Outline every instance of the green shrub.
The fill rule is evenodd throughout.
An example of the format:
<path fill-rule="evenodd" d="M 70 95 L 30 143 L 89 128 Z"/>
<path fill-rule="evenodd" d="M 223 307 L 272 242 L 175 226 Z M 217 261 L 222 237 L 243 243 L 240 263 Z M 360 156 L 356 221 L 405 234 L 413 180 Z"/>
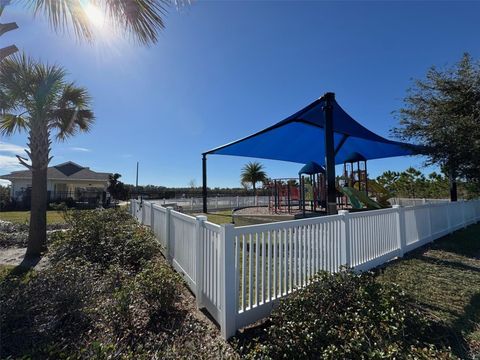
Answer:
<path fill-rule="evenodd" d="M 311 285 L 294 293 L 281 302 L 271 315 L 270 324 L 262 335 L 246 351 L 249 358 L 294 359 L 358 359 L 367 358 L 380 359 L 403 358 L 451 358 L 450 352 L 445 349 L 446 341 L 420 310 L 412 304 L 402 291 L 395 286 L 388 286 L 377 283 L 371 274 L 358 275 L 351 272 L 343 272 L 336 274 L 321 273 Z"/>
<path fill-rule="evenodd" d="M 9 278 L 3 281 L 0 286 L 0 353 L 5 356 L 21 357 L 29 354 L 37 358 L 44 358 L 53 352 L 74 351 L 80 344 L 78 339 L 90 326 L 94 319 L 89 308 L 97 299 L 103 288 L 97 269 L 89 264 L 76 262 L 63 262 L 37 273 L 32 273 L 21 278 Z"/>
<path fill-rule="evenodd" d="M 107 303 L 101 308 L 111 332 L 109 337 L 126 342 L 129 346 L 141 344 L 146 337 L 146 333 L 151 332 L 155 333 L 170 329 L 183 317 L 175 305 L 179 301 L 181 289 L 181 278 L 163 261 L 159 260 L 151 263 L 135 276 L 130 276 L 116 269 L 111 268 L 110 273 L 112 279 L 110 292 L 112 295 Z"/>
<path fill-rule="evenodd" d="M 159 254 L 159 246 L 150 230 L 140 225 L 125 211 L 118 209 L 110 209 L 108 210 L 72 211 L 66 216 L 67 224 L 71 227 L 67 231 L 55 234 L 49 257 L 55 263 L 71 259 L 81 259 L 107 268 L 113 265 L 118 265 L 123 268 L 138 271 L 144 263 Z"/>

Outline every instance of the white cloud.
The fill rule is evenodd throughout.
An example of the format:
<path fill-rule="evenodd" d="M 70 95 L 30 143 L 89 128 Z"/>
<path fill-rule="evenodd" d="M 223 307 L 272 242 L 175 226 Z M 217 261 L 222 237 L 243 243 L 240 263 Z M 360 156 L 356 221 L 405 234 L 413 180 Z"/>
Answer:
<path fill-rule="evenodd" d="M 0 142 L 0 154 L 1 152 L 6 153 L 11 153 L 18 154 L 20 155 L 24 153 L 24 147 L 17 145 L 4 142 Z"/>
<path fill-rule="evenodd" d="M 6 187 L 11 185 L 11 182 L 8 180 L 6 180 L 0 179 L 0 186 L 2 186 Z"/>
<path fill-rule="evenodd" d="M 18 160 L 13 154 L 22 156 L 26 157 L 24 150 L 25 148 L 21 146 L 14 144 L 4 142 L 0 142 L 0 173 L 4 174 L 9 172 L 21 170 L 25 170 L 26 168 L 20 164 Z M 5 185 L 5 180 L 3 180 L 1 185 Z"/>
<path fill-rule="evenodd" d="M 79 147 L 70 147 L 70 150 L 74 151 L 85 152 L 91 152 L 91 150 L 87 148 Z"/>
<path fill-rule="evenodd" d="M 6 172 L 10 172 L 20 170 L 27 170 L 24 166 L 20 164 L 17 158 L 13 156 L 1 155 L 0 153 L 0 170 L 2 173 Z"/>

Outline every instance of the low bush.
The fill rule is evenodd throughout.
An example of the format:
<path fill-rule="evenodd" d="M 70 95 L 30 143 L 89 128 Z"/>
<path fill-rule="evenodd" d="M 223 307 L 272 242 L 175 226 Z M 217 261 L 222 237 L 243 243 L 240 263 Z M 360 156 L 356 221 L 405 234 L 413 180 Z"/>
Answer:
<path fill-rule="evenodd" d="M 446 347 L 447 341 L 445 332 L 430 321 L 409 299 L 400 289 L 392 285 L 380 285 L 371 274 L 358 275 L 351 272 L 342 272 L 337 274 L 321 273 L 310 285 L 294 293 L 281 302 L 270 317 L 270 324 L 266 326 L 265 332 L 252 342 L 239 345 L 247 358 L 278 359 L 360 359 L 371 358 L 375 359 L 408 358 L 448 358 L 452 356 Z"/>
<path fill-rule="evenodd" d="M 78 338 L 87 331 L 94 320 L 94 315 L 91 310 L 91 304 L 95 304 L 104 288 L 101 278 L 96 268 L 87 263 L 73 262 L 64 262 L 36 273 L 32 273 L 20 278 L 8 278 L 1 283 L 0 290 L 0 319 L 1 329 L 0 336 L 1 352 L 4 356 L 8 354 L 13 357 L 32 356 L 36 358 L 44 358 L 58 352 L 74 352 L 81 343 Z"/>
<path fill-rule="evenodd" d="M 151 231 L 140 225 L 125 211 L 118 209 L 110 209 L 108 210 L 77 211 L 67 212 L 66 219 L 69 230 L 54 235 L 49 258 L 54 263 L 65 260 L 80 259 L 96 264 L 106 269 L 112 265 L 116 265 L 129 270 L 138 271 L 145 262 L 160 254 L 160 248 Z"/>
<path fill-rule="evenodd" d="M 144 343 L 144 340 L 148 340 L 147 333 L 160 333 L 169 331 L 181 322 L 184 314 L 176 306 L 179 300 L 181 291 L 181 278 L 161 260 L 151 263 L 135 276 L 131 276 L 118 269 L 110 269 L 110 299 L 100 306 L 104 324 L 108 324 L 107 338 L 114 339 L 130 346 L 137 346 Z"/>
<path fill-rule="evenodd" d="M 202 358 L 214 357 L 225 354 L 225 343 L 213 335 L 211 330 L 192 313 L 191 298 L 186 295 L 181 279 L 160 255 L 157 243 L 149 230 L 139 225 L 121 210 L 70 212 L 67 216 L 70 229 L 57 234 L 48 254 L 50 262 L 45 269 L 17 276 L 7 270 L 0 276 L 0 358 L 65 359 L 109 359 Z"/>

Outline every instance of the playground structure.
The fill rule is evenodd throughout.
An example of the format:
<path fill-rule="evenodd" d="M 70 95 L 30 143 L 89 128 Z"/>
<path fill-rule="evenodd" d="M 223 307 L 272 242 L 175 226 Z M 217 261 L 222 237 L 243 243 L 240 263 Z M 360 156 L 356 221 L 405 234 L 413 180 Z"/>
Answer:
<path fill-rule="evenodd" d="M 216 155 L 238 156 L 285 161 L 301 164 L 308 164 L 313 161 L 325 168 L 321 181 L 315 175 L 315 190 L 319 184 L 325 184 L 326 194 L 325 202 L 322 197 L 323 191 L 312 191 L 312 200 L 302 196 L 297 204 L 306 210 L 308 203 L 314 212 L 322 211 L 323 206 L 329 216 L 336 214 L 339 209 L 349 208 L 358 210 L 368 208 L 380 208 L 387 205 L 388 194 L 373 182 L 367 178 L 366 159 L 370 160 L 417 154 L 423 149 L 415 145 L 389 140 L 367 129 L 349 115 L 337 102 L 334 93 L 329 92 L 290 116 L 266 128 L 248 136 L 207 151 L 202 154 L 202 178 L 203 212 L 208 213 L 207 198 L 207 156 Z M 297 201 L 287 196 L 292 193 L 292 187 L 278 188 L 273 180 L 272 193 L 274 211 L 284 211 L 285 207 L 292 212 L 292 204 Z M 310 182 L 299 177 L 299 197 L 303 194 Z M 344 174 L 338 178 L 335 172 L 335 165 L 344 164 Z M 381 194 L 382 202 L 379 197 L 375 192 Z"/>
<path fill-rule="evenodd" d="M 313 161 L 305 165 L 299 172 L 299 178 L 283 178 L 271 180 L 267 186 L 269 190 L 269 211 L 273 214 L 290 214 L 301 215 L 325 214 L 327 195 L 325 169 Z M 387 201 L 390 195 L 382 186 L 373 180 L 368 180 L 367 161 L 364 156 L 356 151 L 347 157 L 343 165 L 343 175 L 337 179 L 336 190 L 336 200 L 337 208 L 357 211 L 371 209 L 381 209 L 389 206 Z"/>
<path fill-rule="evenodd" d="M 301 213 L 305 216 L 307 211 L 312 213 L 325 211 L 326 205 L 326 188 L 325 169 L 313 161 L 301 168 L 298 174 L 298 180 L 294 178 L 280 179 L 274 179 L 268 184 L 269 192 L 269 208 L 272 213 Z"/>

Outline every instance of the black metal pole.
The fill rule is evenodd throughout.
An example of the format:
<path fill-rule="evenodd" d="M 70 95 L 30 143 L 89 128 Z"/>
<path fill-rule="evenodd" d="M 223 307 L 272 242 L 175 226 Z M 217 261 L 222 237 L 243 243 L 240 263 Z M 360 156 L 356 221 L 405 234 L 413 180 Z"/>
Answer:
<path fill-rule="evenodd" d="M 451 170 L 450 173 L 449 177 L 450 187 L 450 201 L 452 202 L 456 202 L 458 198 L 457 191 L 456 172 L 455 170 Z"/>
<path fill-rule="evenodd" d="M 278 209 L 278 189 L 277 180 L 274 180 L 274 184 L 275 192 L 274 191 L 275 196 L 274 201 L 275 213 L 277 213 Z"/>
<path fill-rule="evenodd" d="M 207 205 L 207 161 L 206 154 L 202 154 L 202 188 L 203 208 L 203 213 L 207 213 L 208 210 Z"/>
<path fill-rule="evenodd" d="M 302 206 L 302 210 L 303 216 L 304 218 L 306 214 L 306 207 L 305 209 L 306 204 L 305 195 L 305 182 L 303 174 L 301 177 L 302 191 L 301 189 Z"/>
<path fill-rule="evenodd" d="M 329 215 L 337 213 L 336 202 L 335 167 L 335 156 L 334 141 L 333 118 L 333 103 L 335 99 L 335 94 L 329 92 L 324 95 L 325 101 L 324 109 L 325 123 L 324 132 L 325 130 L 325 159 L 327 182 L 326 181 L 327 189 L 327 214 Z"/>

